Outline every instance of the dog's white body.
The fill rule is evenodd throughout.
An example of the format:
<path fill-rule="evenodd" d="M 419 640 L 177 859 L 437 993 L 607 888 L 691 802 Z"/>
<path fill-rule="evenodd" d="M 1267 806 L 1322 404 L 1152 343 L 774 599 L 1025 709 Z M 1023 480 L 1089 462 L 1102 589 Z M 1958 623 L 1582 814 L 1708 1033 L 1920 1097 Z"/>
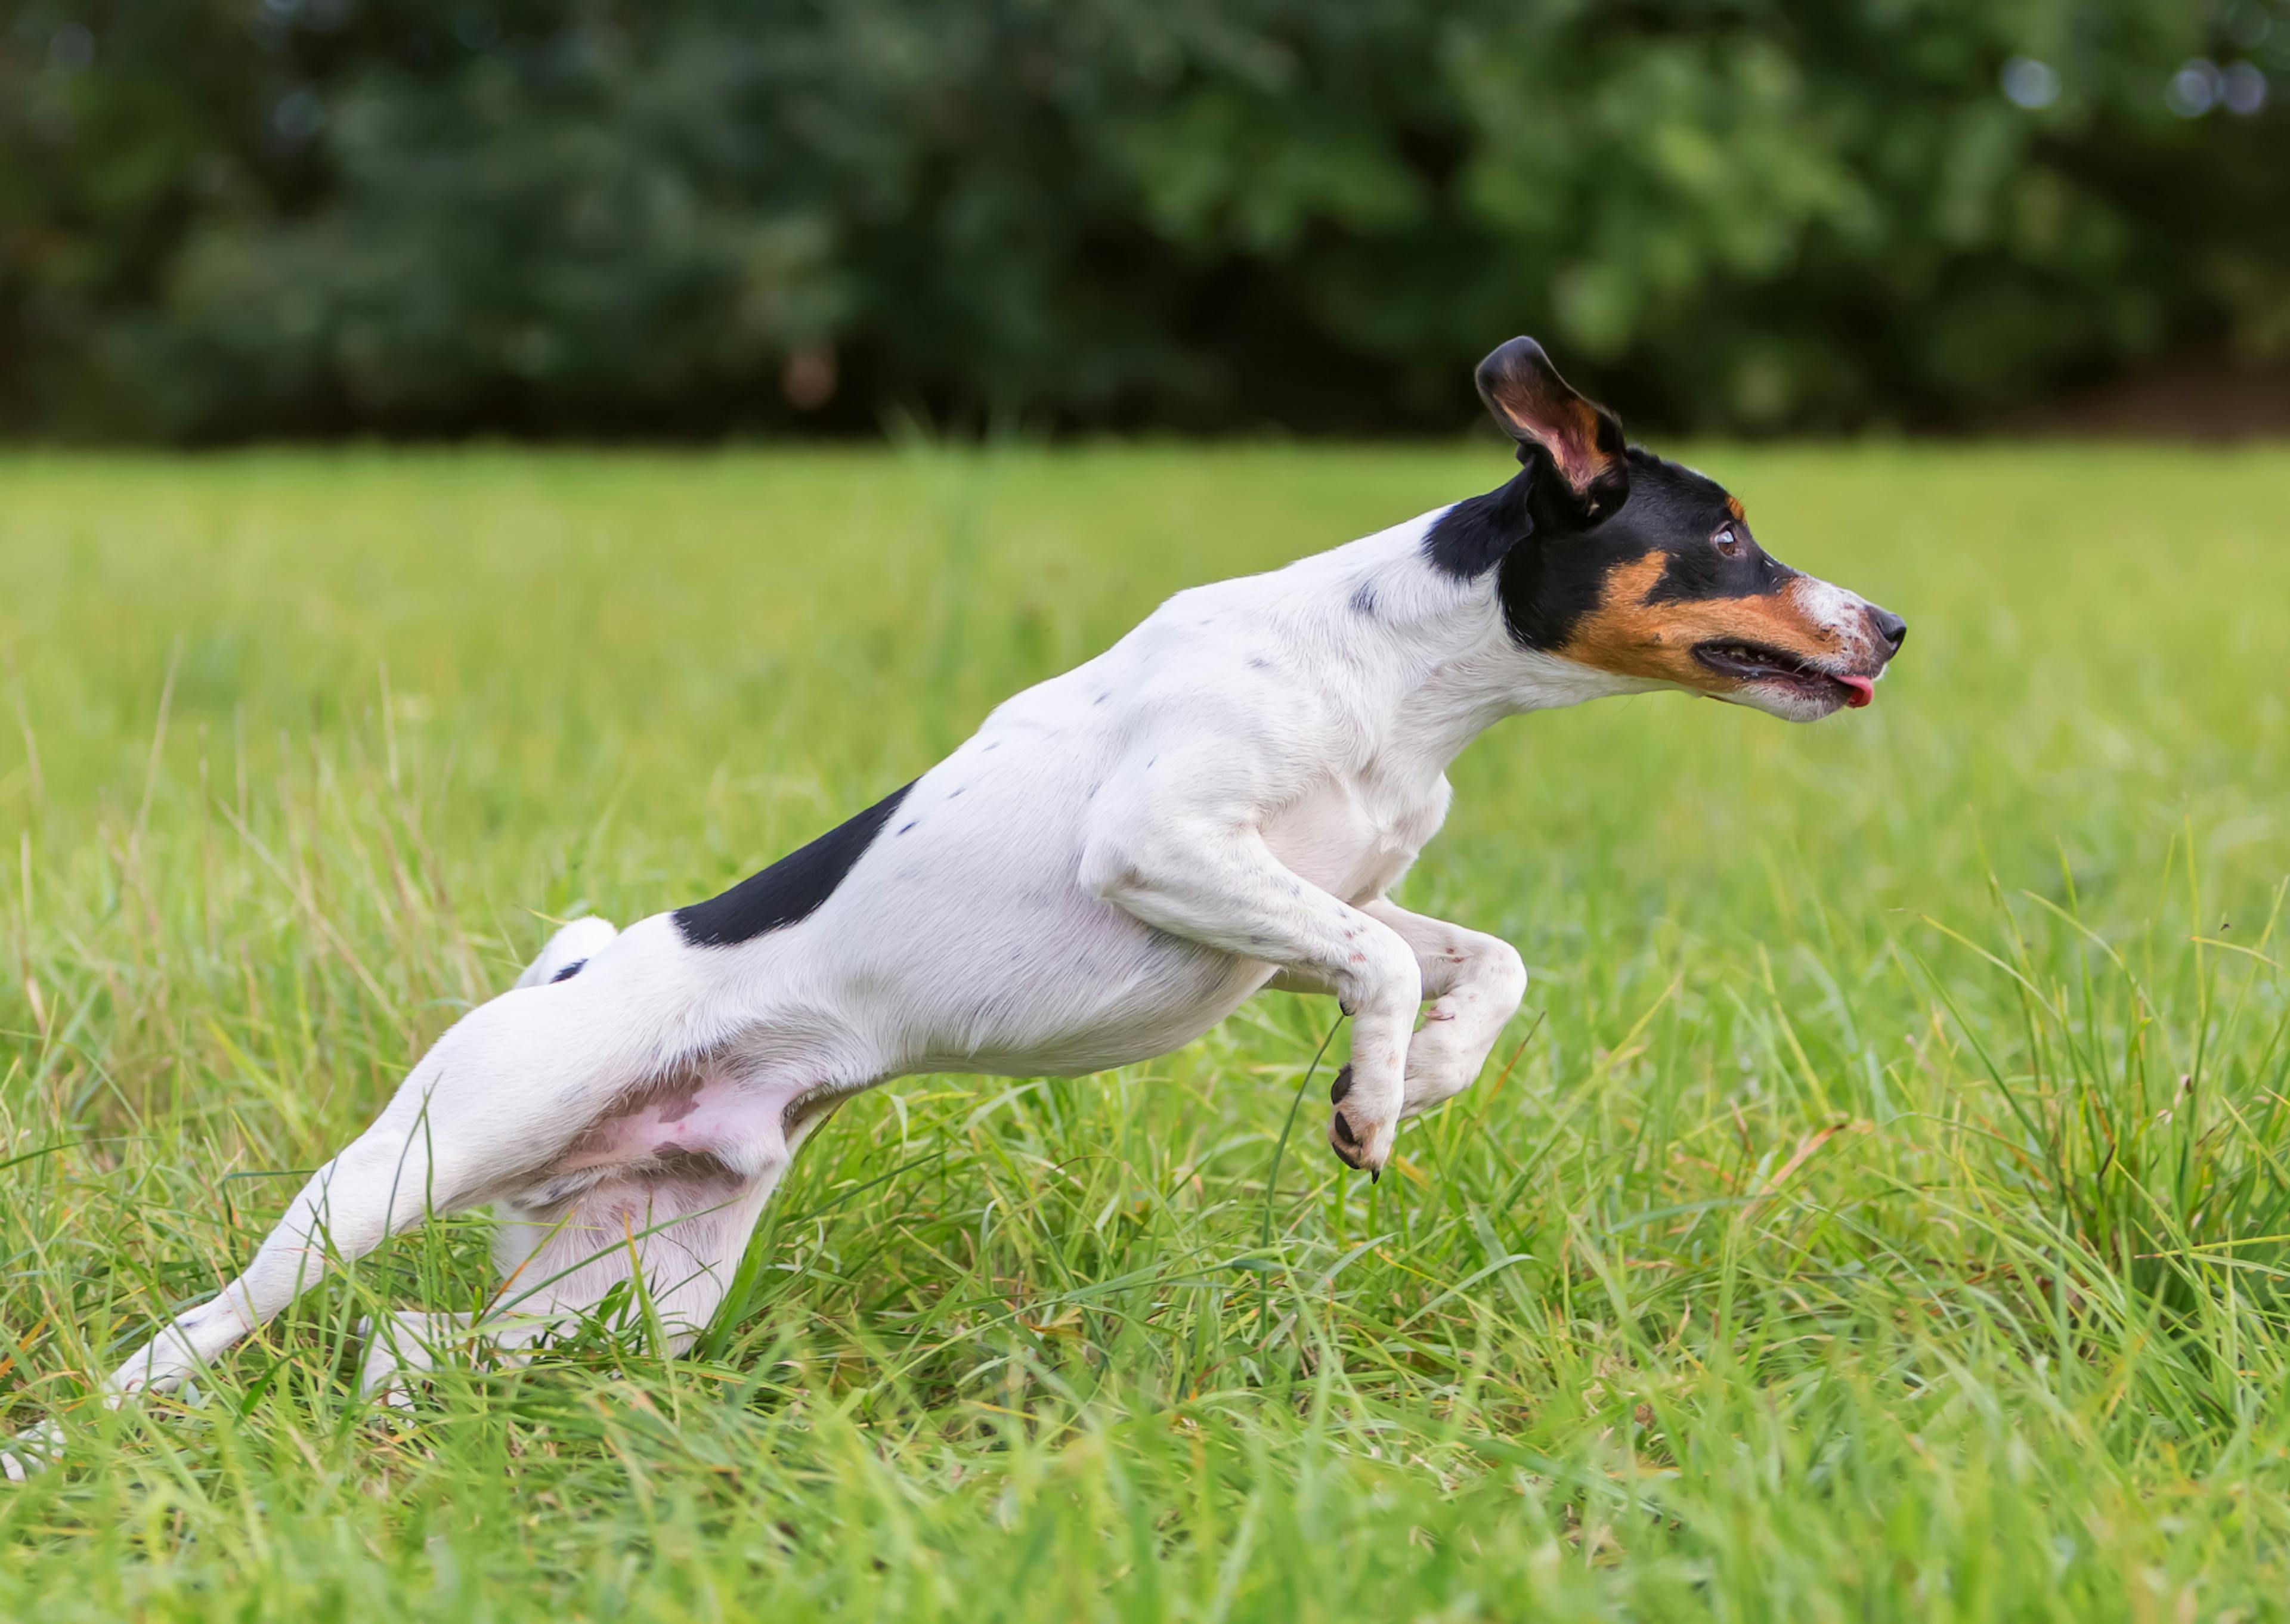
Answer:
<path fill-rule="evenodd" d="M 1340 993 L 1362 1019 L 1361 1044 L 1388 1044 L 1392 1103 L 1425 970 L 1405 936 L 1449 933 L 1379 904 L 1445 816 L 1448 762 L 1489 721 L 1534 703 L 1614 688 L 1611 678 L 1569 684 L 1509 645 L 1490 594 L 1439 579 L 1420 558 L 1424 518 L 1273 573 L 1181 592 L 1102 656 L 1007 700 L 955 754 L 921 778 L 829 900 L 805 923 L 726 953 L 732 1019 L 838 1029 L 838 1087 L 923 1069 L 1039 1075 L 1090 1072 L 1167 1052 L 1214 1026 L 1277 972 L 1301 988 Z M 1510 1014 L 1521 985 L 1515 953 L 1479 936 L 1471 955 L 1509 991 L 1495 1026 Z"/>
<path fill-rule="evenodd" d="M 427 1215 L 500 1202 L 505 1292 L 497 1340 L 532 1336 L 590 1306 L 630 1271 L 631 1235 L 664 1324 L 686 1339 L 707 1323 L 765 1199 L 822 1106 L 893 1076 L 932 1070 L 1032 1076 L 1090 1072 L 1164 1054 L 1199 1036 L 1276 976 L 1293 989 L 1335 992 L 1354 1014 L 1352 1108 L 1367 1164 L 1381 1168 L 1400 1116 L 1445 1100 L 1473 1079 L 1525 987 L 1519 955 L 1496 938 L 1405 912 L 1382 899 L 1441 824 L 1451 797 L 1444 769 L 1477 732 L 1508 714 L 1648 685 L 1519 649 L 1506 634 L 1491 582 L 1453 580 L 1425 563 L 1421 539 L 1437 512 L 1283 570 L 1181 592 L 1103 655 L 1005 701 L 957 752 L 922 777 L 826 901 L 802 921 L 732 947 L 691 946 L 667 913 L 614 933 L 596 919 L 567 926 L 516 987 L 457 1022 L 420 1061 L 372 1126 L 310 1180 L 238 1281 L 164 1330 L 113 1377 L 115 1391 L 172 1387 L 316 1281 L 332 1258 L 354 1257 Z M 447 1332 L 414 1316 L 377 1340 L 371 1384 Z M 690 1153 L 691 1176 L 662 1175 L 665 1147 Z"/>
<path fill-rule="evenodd" d="M 1349 1077 L 1330 1127 L 1339 1155 L 1372 1172 L 1385 1165 L 1398 1121 L 1468 1086 L 1522 998 L 1526 977 L 1517 952 L 1494 937 L 1406 912 L 1385 899 L 1446 814 L 1446 765 L 1477 733 L 1508 715 L 1677 684 L 1613 673 L 1526 647 L 1508 629 L 1493 573 L 1463 579 L 1429 562 L 1424 538 L 1444 508 L 1280 571 L 1181 592 L 1107 652 L 999 706 L 968 742 L 913 784 L 813 912 L 730 945 L 699 944 L 672 913 L 617 932 L 593 918 L 564 927 L 513 989 L 464 1017 L 421 1060 L 373 1125 L 308 1182 L 239 1280 L 165 1328 L 111 1377 L 111 1394 L 172 1387 L 313 1284 L 333 1259 L 355 1257 L 427 1215 L 498 1203 L 503 1292 L 477 1331 L 510 1347 L 577 1318 L 637 1269 L 672 1341 L 688 1341 L 714 1313 L 765 1202 L 804 1137 L 845 1097 L 904 1073 L 940 1070 L 1032 1076 L 1094 1071 L 1159 1055 L 1198 1037 L 1266 984 L 1336 995 L 1355 1019 Z M 406 1314 L 379 1330 L 368 1356 L 370 1388 L 468 1327 L 452 1316 Z M 1870 605 L 1804 577 L 1778 588 L 1841 647 L 1865 650 Z M 1801 700 L 1746 698 L 1784 715 Z"/>

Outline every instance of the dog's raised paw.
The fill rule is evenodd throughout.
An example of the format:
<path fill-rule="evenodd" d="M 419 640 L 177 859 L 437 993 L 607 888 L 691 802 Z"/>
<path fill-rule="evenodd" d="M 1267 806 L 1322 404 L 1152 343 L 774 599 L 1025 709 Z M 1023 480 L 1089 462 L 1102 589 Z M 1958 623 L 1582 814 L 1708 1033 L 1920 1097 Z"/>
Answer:
<path fill-rule="evenodd" d="M 1351 1113 L 1340 1102 L 1331 1115 L 1328 1132 L 1329 1143 L 1337 1158 L 1353 1170 L 1369 1172 L 1372 1180 L 1378 1179 L 1389 1156 L 1394 1131 L 1392 1124 L 1356 1124 Z"/>

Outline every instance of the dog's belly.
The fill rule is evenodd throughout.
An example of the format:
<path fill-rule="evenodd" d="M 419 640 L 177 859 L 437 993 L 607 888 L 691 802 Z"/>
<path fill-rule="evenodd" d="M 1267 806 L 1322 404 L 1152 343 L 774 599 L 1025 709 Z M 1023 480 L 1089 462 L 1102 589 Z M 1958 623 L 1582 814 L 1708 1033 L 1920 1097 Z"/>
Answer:
<path fill-rule="evenodd" d="M 735 1192 L 766 1167 L 787 1161 L 786 1116 L 788 1106 L 805 1091 L 802 1082 L 743 1075 L 736 1053 L 696 1056 L 605 1100 L 553 1156 L 515 1183 L 507 1198 L 524 1212 L 547 1214 L 577 1196 L 610 1185 L 642 1204 L 660 1192 Z"/>
<path fill-rule="evenodd" d="M 888 1039 L 887 1061 L 895 1071 L 957 1071 L 1021 1076 L 1082 1074 L 1149 1059 L 1190 1043 L 1233 1012 L 1269 978 L 1270 966 L 1167 935 L 1088 893 L 1069 879 L 1005 898 L 998 908 L 918 910 L 907 928 L 840 958 L 853 970 L 830 1002 L 846 1012 L 860 1012 L 853 1026 Z"/>
<path fill-rule="evenodd" d="M 1110 985 L 1062 987 L 1021 1012 L 1009 995 L 989 996 L 987 1020 L 957 1020 L 939 1033 L 915 1068 L 1021 1076 L 1083 1075 L 1149 1060 L 1184 1046 L 1209 1031 L 1265 984 L 1271 967 L 1164 937 L 1141 956 L 1132 974 Z"/>

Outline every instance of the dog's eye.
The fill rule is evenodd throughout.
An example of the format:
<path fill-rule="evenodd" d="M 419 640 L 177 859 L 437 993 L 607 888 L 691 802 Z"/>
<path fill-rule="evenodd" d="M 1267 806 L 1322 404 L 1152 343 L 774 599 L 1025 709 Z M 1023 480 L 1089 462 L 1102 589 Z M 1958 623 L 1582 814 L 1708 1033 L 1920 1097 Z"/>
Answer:
<path fill-rule="evenodd" d="M 1715 534 L 1713 540 L 1718 551 L 1723 556 L 1732 557 L 1740 556 L 1744 548 L 1742 541 L 1734 525 L 1728 524 L 1720 528 Z"/>

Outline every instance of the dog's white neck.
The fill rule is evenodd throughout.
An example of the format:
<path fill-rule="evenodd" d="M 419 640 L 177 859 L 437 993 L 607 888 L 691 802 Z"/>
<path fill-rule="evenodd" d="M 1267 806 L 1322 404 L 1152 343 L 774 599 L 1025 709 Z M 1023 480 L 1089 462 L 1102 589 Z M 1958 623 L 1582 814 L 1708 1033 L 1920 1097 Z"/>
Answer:
<path fill-rule="evenodd" d="M 1661 687 L 1522 647 L 1505 622 L 1495 570 L 1465 581 L 1434 570 L 1424 553 L 1424 535 L 1445 509 L 1438 509 L 1290 568 L 1326 576 L 1314 596 L 1341 603 L 1359 627 L 1352 632 L 1372 653 L 1362 661 L 1365 689 L 1389 711 L 1382 755 L 1395 767 L 1403 756 L 1417 770 L 1436 777 L 1480 733 L 1508 716 Z"/>

